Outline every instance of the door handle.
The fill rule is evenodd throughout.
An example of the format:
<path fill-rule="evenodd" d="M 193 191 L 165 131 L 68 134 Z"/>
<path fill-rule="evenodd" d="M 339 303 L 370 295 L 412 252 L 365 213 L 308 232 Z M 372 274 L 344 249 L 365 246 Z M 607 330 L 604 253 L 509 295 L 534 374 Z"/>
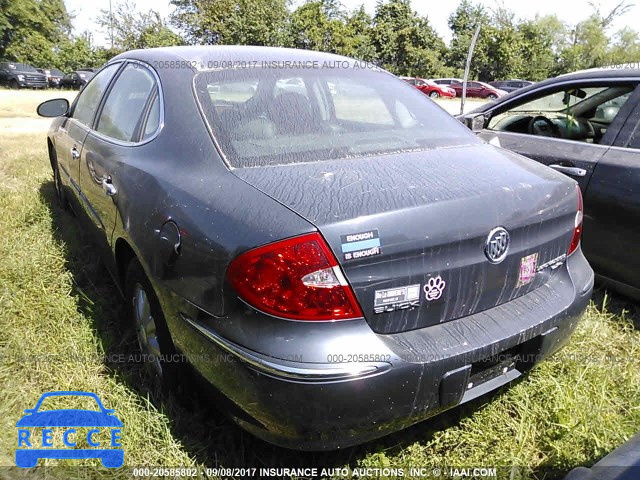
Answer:
<path fill-rule="evenodd" d="M 117 191 L 116 187 L 112 184 L 112 180 L 110 176 L 102 180 L 102 187 L 105 192 L 106 196 L 113 197 L 117 192 Z"/>
<path fill-rule="evenodd" d="M 74 160 L 76 160 L 80 158 L 80 154 L 76 147 L 74 146 L 75 147 L 71 148 L 71 155 Z"/>
<path fill-rule="evenodd" d="M 587 170 L 576 167 L 572 167 L 556 164 L 552 164 L 548 166 L 560 172 L 573 176 L 582 177 L 586 176 Z"/>

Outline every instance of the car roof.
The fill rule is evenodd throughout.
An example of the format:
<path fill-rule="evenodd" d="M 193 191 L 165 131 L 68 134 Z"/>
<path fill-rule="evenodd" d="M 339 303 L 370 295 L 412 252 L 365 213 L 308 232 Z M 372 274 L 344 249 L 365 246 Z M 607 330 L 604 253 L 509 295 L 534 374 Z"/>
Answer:
<path fill-rule="evenodd" d="M 195 69 L 207 70 L 215 68 L 226 68 L 223 62 L 258 62 L 257 67 L 263 61 L 291 62 L 312 61 L 322 62 L 347 61 L 352 64 L 358 61 L 351 58 L 334 54 L 307 50 L 276 47 L 253 46 L 219 45 L 213 46 L 199 45 L 197 46 L 176 46 L 134 50 L 125 52 L 115 57 L 110 61 L 126 59 L 136 59 L 149 63 L 155 61 L 184 61 L 193 65 Z M 375 69 L 382 71 L 384 70 L 375 66 Z M 372 65 L 369 61 L 367 65 Z"/>
<path fill-rule="evenodd" d="M 525 93 L 530 90 L 542 88 L 556 84 L 575 81 L 604 80 L 635 80 L 640 81 L 640 69 L 627 69 L 597 68 L 564 74 L 529 85 L 517 90 L 518 95 Z"/>
<path fill-rule="evenodd" d="M 584 76 L 582 75 L 590 76 L 595 75 L 600 79 L 603 75 L 608 78 L 623 78 L 636 77 L 640 75 L 640 68 L 634 68 L 638 63 L 632 63 L 630 64 L 621 64 L 580 70 L 559 75 L 555 79 L 560 77 L 564 78 L 576 76 Z"/>

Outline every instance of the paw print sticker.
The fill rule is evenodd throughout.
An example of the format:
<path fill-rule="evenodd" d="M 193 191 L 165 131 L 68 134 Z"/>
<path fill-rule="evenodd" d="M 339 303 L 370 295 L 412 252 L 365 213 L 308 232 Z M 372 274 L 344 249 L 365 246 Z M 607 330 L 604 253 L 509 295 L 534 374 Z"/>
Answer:
<path fill-rule="evenodd" d="M 428 280 L 423 288 L 425 293 L 426 301 L 433 301 L 438 299 L 441 297 L 447 283 L 439 276 L 436 277 L 433 277 Z"/>

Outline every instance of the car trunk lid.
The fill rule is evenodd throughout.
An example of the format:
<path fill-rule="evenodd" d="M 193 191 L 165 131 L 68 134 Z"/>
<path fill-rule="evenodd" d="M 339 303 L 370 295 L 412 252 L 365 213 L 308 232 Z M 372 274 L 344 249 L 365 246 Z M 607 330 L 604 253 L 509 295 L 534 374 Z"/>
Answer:
<path fill-rule="evenodd" d="M 565 177 L 535 162 L 489 145 L 437 149 L 381 156 L 290 165 L 236 169 L 233 173 L 317 226 L 336 256 L 373 330 L 380 333 L 393 333 L 429 326 L 486 310 L 527 293 L 545 283 L 564 259 L 573 231 L 577 203 L 574 184 Z M 509 247 L 504 259 L 496 264 L 489 260 L 486 249 L 505 240 L 501 228 L 509 235 Z"/>

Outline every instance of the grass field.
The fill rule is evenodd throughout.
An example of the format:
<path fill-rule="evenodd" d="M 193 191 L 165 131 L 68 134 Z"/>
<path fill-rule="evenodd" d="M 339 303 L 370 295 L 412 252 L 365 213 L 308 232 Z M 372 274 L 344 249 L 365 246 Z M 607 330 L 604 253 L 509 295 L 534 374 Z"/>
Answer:
<path fill-rule="evenodd" d="M 96 392 L 124 423 L 122 436 L 126 466 L 205 467 L 375 467 L 408 468 L 500 467 L 498 478 L 525 479 L 560 479 L 573 467 L 592 464 L 640 430 L 640 336 L 638 308 L 600 291 L 567 347 L 516 385 L 371 444 L 329 453 L 299 453 L 272 447 L 249 436 L 216 411 L 212 400 L 204 394 L 168 399 L 157 407 L 141 382 L 139 365 L 112 361 L 115 355 L 135 352 L 132 330 L 121 326 L 121 298 L 71 215 L 56 206 L 43 124 L 29 132 L 0 129 L 0 417 L 0 477 L 28 478 L 16 469 L 10 470 L 17 441 L 15 423 L 45 391 L 70 389 Z M 44 93 L 0 91 L 0 127 L 30 116 Z M 131 478 L 131 468 L 112 470 L 97 468 L 46 471 L 47 478 Z M 47 460 L 46 465 L 77 465 L 72 461 Z"/>

